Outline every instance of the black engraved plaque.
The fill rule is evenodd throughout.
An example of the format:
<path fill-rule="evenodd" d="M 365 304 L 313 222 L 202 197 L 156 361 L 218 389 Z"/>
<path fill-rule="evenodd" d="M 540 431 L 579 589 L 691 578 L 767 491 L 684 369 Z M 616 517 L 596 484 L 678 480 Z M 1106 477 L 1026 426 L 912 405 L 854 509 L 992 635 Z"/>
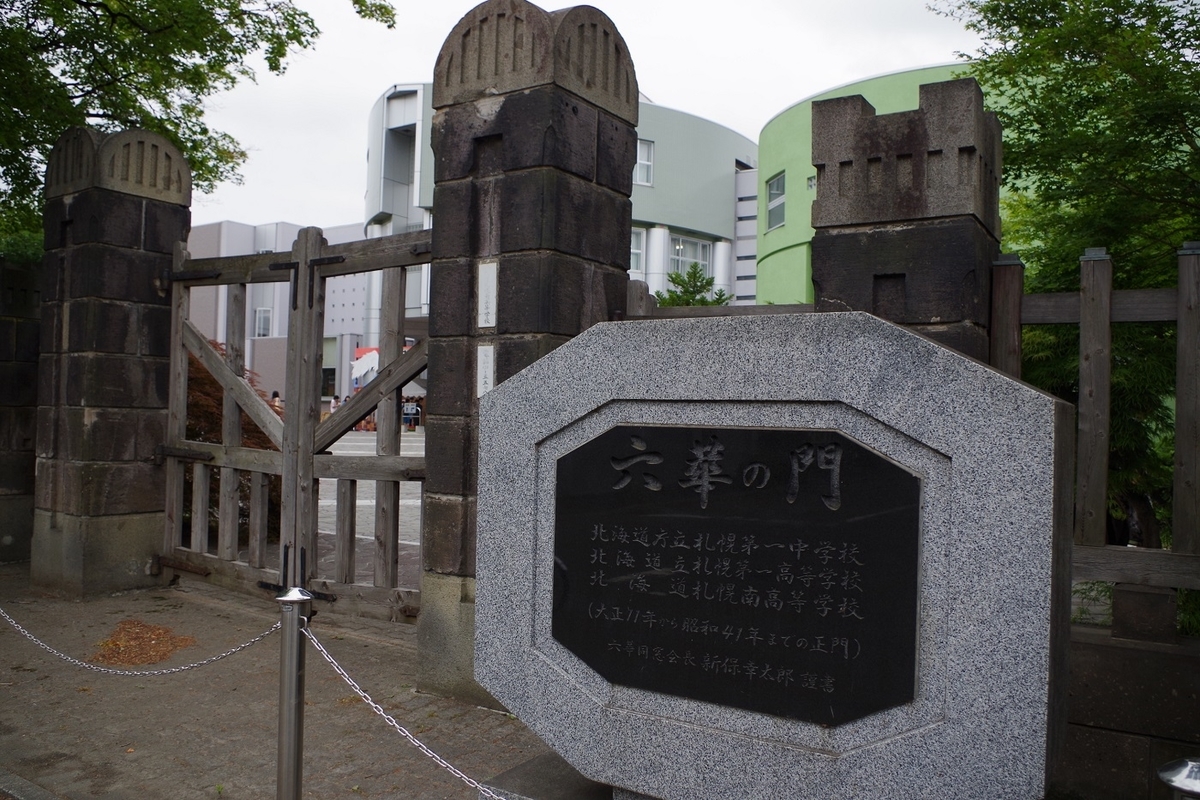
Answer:
<path fill-rule="evenodd" d="M 913 700 L 916 686 L 920 478 L 839 432 L 823 430 L 622 426 L 610 430 L 557 461 L 553 636 L 609 682 L 827 725 L 841 724 Z"/>

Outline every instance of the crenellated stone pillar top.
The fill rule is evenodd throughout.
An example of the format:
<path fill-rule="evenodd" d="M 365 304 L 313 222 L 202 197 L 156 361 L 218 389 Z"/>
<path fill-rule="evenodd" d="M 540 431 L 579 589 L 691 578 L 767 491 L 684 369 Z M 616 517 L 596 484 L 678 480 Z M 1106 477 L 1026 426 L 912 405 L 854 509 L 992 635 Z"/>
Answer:
<path fill-rule="evenodd" d="M 525 0 L 487 0 L 468 12 L 453 29 L 438 55 L 434 71 L 433 108 L 439 108 L 551 84 L 559 86 L 634 126 L 638 122 L 639 95 L 635 70 L 625 43 L 613 22 L 604 13 L 590 6 L 578 6 L 549 13 Z"/>
<path fill-rule="evenodd" d="M 90 128 L 74 127 L 67 130 L 54 145 L 47 166 L 44 198 L 48 200 L 94 187 L 183 206 L 191 206 L 191 173 L 188 163 L 179 150 L 163 136 L 146 130 L 134 129 L 108 134 Z"/>
<path fill-rule="evenodd" d="M 1001 235 L 998 196 L 1002 162 L 1001 129 L 995 113 L 986 111 L 982 92 L 974 77 L 921 85 L 919 109 L 881 115 L 860 95 L 817 101 L 812 107 L 812 163 L 817 169 L 817 196 L 812 208 L 812 225 L 816 229 L 974 215 L 997 241 Z"/>

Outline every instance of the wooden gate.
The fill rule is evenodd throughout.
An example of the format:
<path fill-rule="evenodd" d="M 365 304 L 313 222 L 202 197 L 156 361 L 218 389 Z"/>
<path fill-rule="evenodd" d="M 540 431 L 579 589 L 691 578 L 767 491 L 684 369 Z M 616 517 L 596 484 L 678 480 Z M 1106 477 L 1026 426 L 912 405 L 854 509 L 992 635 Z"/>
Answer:
<path fill-rule="evenodd" d="M 400 483 L 425 479 L 424 458 L 401 457 L 400 389 L 424 370 L 428 362 L 424 342 L 404 352 L 405 267 L 429 261 L 430 230 L 328 246 L 319 228 L 305 228 L 298 235 L 288 260 L 280 253 L 192 260 L 181 242 L 177 247 L 171 276 L 172 308 L 169 414 L 161 455 L 166 460 L 167 490 L 163 567 L 216 576 L 216 580 L 271 588 L 303 586 L 328 599 L 351 601 L 356 612 L 395 619 L 415 616 L 419 604 L 417 587 L 398 586 Z M 326 419 L 321 420 L 321 374 L 326 280 L 331 277 L 383 269 L 383 301 L 380 316 L 380 367 L 375 378 Z M 290 282 L 286 377 L 287 410 L 282 419 L 247 380 L 244 355 L 247 283 Z M 194 355 L 224 390 L 220 445 L 187 440 L 188 354 Z M 189 318 L 191 288 L 203 286 L 228 287 L 224 354 L 214 347 Z M 376 481 L 375 529 L 372 583 L 356 582 L 356 482 Z M 319 570 L 317 516 L 318 480 L 336 479 L 336 523 L 332 569 Z M 377 425 L 376 456 L 332 455 L 328 447 L 374 411 Z M 272 476 L 278 476 L 281 502 L 277 556 L 269 557 L 269 498 Z M 242 411 L 271 441 L 271 450 L 243 446 Z M 211 479 L 219 480 L 216 547 L 211 549 L 209 531 Z M 248 549 L 239 550 L 239 518 L 248 506 Z M 189 464 L 191 473 L 189 538 L 184 546 L 184 523 Z"/>

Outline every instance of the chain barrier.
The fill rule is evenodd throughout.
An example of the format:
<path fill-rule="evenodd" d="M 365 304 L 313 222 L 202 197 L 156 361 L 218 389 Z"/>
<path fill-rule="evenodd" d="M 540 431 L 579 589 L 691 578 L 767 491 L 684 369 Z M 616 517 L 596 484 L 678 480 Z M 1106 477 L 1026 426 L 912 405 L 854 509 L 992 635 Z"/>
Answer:
<path fill-rule="evenodd" d="M 495 800 L 504 800 L 504 798 L 469 777 L 438 755 L 401 725 L 365 692 L 336 661 L 321 644 L 309 628 L 305 627 L 301 631 L 312 643 L 317 650 L 349 687 L 377 714 L 387 723 L 430 759 L 472 788 L 478 790 L 481 796 Z"/>
<path fill-rule="evenodd" d="M 51 647 L 38 639 L 0 608 L 0 614 L 12 627 L 43 649 L 55 656 L 69 663 L 82 668 L 101 673 L 122 676 L 136 676 L 140 677 L 165 675 L 183 672 L 216 662 L 235 654 L 259 642 L 280 628 L 282 623 L 277 622 L 270 628 L 258 636 L 219 655 L 194 663 L 174 668 L 155 670 L 118 670 L 87 663 L 67 655 Z"/>

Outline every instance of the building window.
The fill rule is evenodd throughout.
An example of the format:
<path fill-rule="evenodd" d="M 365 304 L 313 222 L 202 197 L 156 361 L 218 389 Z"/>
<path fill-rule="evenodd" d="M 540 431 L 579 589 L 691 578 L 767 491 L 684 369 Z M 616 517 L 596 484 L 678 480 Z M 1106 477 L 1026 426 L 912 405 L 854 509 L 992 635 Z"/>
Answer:
<path fill-rule="evenodd" d="M 322 396 L 327 397 L 331 397 L 335 394 L 336 388 L 336 368 L 332 367 L 322 367 L 321 392 Z"/>
<path fill-rule="evenodd" d="M 671 236 L 670 271 L 675 272 L 686 273 L 692 263 L 698 263 L 706 277 L 711 277 L 711 243 L 703 241 L 680 236 Z"/>
<path fill-rule="evenodd" d="M 644 229 L 633 228 L 631 235 L 631 246 L 630 273 L 644 273 L 644 255 L 645 237 L 646 233 Z"/>
<path fill-rule="evenodd" d="M 652 141 L 638 139 L 637 161 L 634 171 L 633 182 L 636 184 L 649 186 L 653 184 L 653 167 L 654 145 Z"/>
<path fill-rule="evenodd" d="M 785 173 L 781 173 L 767 182 L 767 231 L 780 226 L 785 222 Z"/>
<path fill-rule="evenodd" d="M 271 336 L 272 310 L 270 307 L 255 308 L 254 325 L 254 337 L 267 337 Z"/>

